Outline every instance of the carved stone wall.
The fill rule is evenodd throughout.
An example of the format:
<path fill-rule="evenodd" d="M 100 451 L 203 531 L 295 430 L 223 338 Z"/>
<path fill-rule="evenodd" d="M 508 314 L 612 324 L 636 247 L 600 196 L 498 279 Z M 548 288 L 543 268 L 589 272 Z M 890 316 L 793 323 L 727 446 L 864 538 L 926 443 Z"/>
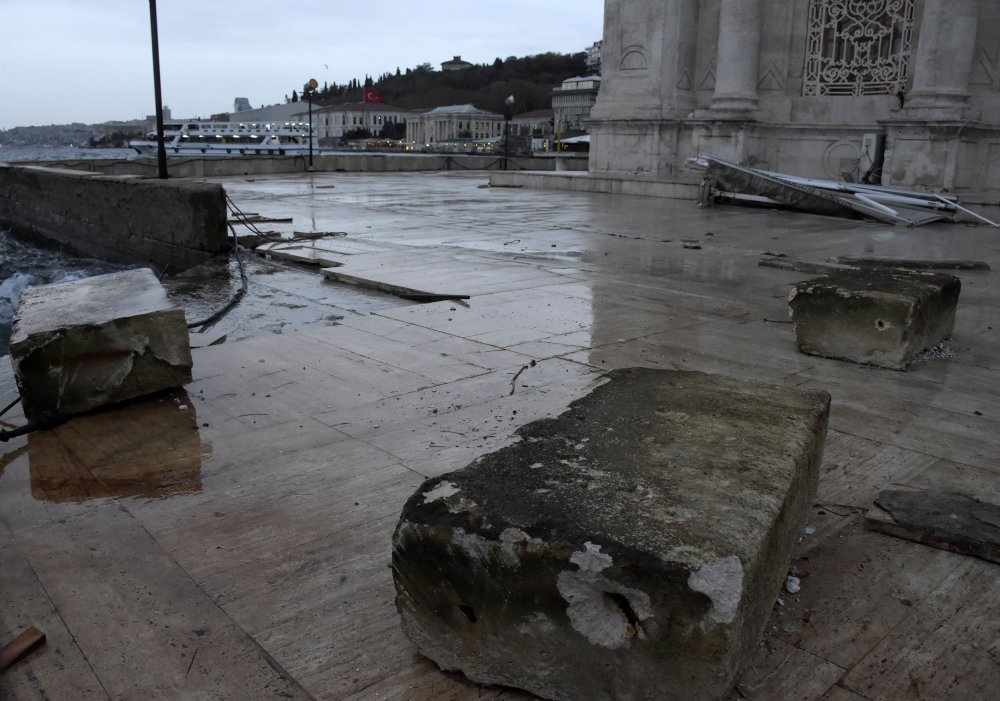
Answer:
<path fill-rule="evenodd" d="M 915 0 L 810 0 L 805 56 L 804 95 L 894 95 L 905 91 L 914 23 Z"/>
<path fill-rule="evenodd" d="M 995 156 L 1000 149 L 1000 3 L 989 0 L 605 0 L 605 62 L 601 92 L 592 113 L 591 173 L 622 178 L 682 181 L 684 160 L 700 152 L 806 176 L 837 177 L 862 174 L 862 140 L 873 134 L 884 138 L 886 184 L 951 190 L 971 199 L 1000 197 L 1000 180 L 986 181 L 974 173 L 999 171 Z"/>

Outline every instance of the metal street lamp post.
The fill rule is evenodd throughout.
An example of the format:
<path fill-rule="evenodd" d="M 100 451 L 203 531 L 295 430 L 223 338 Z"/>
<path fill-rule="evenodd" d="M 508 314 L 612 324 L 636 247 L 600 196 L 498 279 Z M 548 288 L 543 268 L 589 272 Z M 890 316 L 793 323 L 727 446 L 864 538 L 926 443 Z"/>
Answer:
<path fill-rule="evenodd" d="M 308 170 L 313 171 L 313 137 L 312 114 L 312 100 L 313 94 L 318 86 L 318 82 L 314 79 L 310 79 L 304 86 L 304 91 L 306 95 L 308 104 Z"/>
<path fill-rule="evenodd" d="M 510 95 L 505 99 L 504 126 L 504 147 L 503 170 L 508 170 L 509 146 L 509 129 L 512 116 L 512 111 L 515 100 L 514 95 Z"/>
<path fill-rule="evenodd" d="M 167 179 L 168 177 L 164 136 L 163 109 L 162 104 L 158 44 L 158 34 L 157 23 L 156 0 L 149 0 L 149 4 L 154 81 L 154 92 L 157 138 L 157 151 L 158 173 L 159 179 Z"/>

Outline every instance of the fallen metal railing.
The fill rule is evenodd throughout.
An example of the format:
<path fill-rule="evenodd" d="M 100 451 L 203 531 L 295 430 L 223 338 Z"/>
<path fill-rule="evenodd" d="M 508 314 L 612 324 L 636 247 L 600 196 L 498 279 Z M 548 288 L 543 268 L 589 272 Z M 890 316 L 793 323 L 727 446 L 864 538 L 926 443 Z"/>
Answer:
<path fill-rule="evenodd" d="M 699 206 L 706 207 L 718 200 L 728 200 L 760 205 L 773 205 L 820 214 L 869 218 L 888 224 L 914 226 L 942 220 L 956 221 L 964 216 L 997 228 L 999 224 L 963 206 L 955 196 L 897 188 L 794 176 L 737 165 L 707 154 L 701 154 L 687 161 L 688 166 L 702 171 L 704 175 L 699 197 Z"/>

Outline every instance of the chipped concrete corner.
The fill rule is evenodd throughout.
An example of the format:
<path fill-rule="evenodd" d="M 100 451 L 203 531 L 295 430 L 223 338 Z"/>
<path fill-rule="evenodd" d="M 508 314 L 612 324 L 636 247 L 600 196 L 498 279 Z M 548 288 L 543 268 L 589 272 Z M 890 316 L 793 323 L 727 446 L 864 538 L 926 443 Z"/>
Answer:
<path fill-rule="evenodd" d="M 392 565 L 403 628 L 421 652 L 446 670 L 458 670 L 477 682 L 520 687 L 544 698 L 614 700 L 717 698 L 729 691 L 745 654 L 755 645 L 786 569 L 788 557 L 814 497 L 829 408 L 829 396 L 693 373 L 631 369 L 611 372 L 607 381 L 558 417 L 529 424 L 519 431 L 520 440 L 457 471 L 425 482 L 406 504 L 394 535 Z"/>

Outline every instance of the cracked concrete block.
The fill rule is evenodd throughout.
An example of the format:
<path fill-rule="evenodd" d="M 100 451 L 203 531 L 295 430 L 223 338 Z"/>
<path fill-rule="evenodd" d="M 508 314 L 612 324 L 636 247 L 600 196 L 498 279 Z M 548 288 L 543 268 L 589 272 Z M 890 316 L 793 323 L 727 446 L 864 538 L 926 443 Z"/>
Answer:
<path fill-rule="evenodd" d="M 191 382 L 192 361 L 184 311 L 172 305 L 154 273 L 146 268 L 25 289 L 13 322 L 10 356 L 25 415 L 31 422 L 42 422 L 83 412 Z"/>
<path fill-rule="evenodd" d="M 862 270 L 831 274 L 798 283 L 792 289 L 789 296 L 790 313 L 795 325 L 796 340 L 800 351 L 809 354 L 902 370 L 921 352 L 938 344 L 951 334 L 962 282 L 953 275 L 896 271 L 890 272 Z"/>
<path fill-rule="evenodd" d="M 717 699 L 730 692 L 741 663 L 755 646 L 786 574 L 788 560 L 814 499 L 829 410 L 829 395 L 758 384 L 698 373 L 628 368 L 610 373 L 606 382 L 558 416 L 521 427 L 518 441 L 457 471 L 426 481 L 405 505 L 393 539 L 392 567 L 403 628 L 420 652 L 446 670 L 458 670 L 476 682 L 519 687 L 547 699 L 603 701 Z"/>

